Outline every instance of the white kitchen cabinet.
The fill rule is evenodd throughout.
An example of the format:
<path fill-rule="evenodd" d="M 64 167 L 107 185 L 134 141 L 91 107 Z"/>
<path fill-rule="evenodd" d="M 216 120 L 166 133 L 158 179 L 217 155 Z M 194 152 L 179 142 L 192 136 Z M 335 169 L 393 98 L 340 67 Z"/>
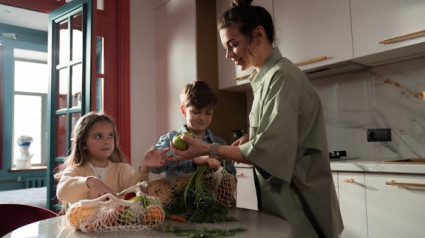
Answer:
<path fill-rule="evenodd" d="M 274 3 L 274 18 L 276 33 L 276 42 L 284 57 L 299 65 L 302 70 L 307 70 L 330 64 L 337 63 L 353 59 L 353 53 L 350 17 L 350 9 L 349 0 L 299 0 L 295 1 L 291 0 L 277 0 L 272 3 Z"/>
<path fill-rule="evenodd" d="M 258 205 L 256 192 L 254 178 L 254 168 L 250 166 L 240 167 L 236 166 L 237 172 L 236 176 L 237 180 L 237 202 L 236 206 L 240 208 L 244 208 L 254 210 L 258 210 Z"/>
<path fill-rule="evenodd" d="M 225 58 L 225 51 L 222 44 L 218 33 L 217 35 L 218 59 L 218 63 L 219 89 L 223 89 L 237 91 L 249 91 L 250 87 L 249 82 L 247 78 L 251 73 L 252 69 L 242 71 L 236 66 L 232 60 Z M 232 0 L 216 0 L 217 14 L 217 21 L 225 11 L 230 8 Z M 272 0 L 254 0 L 251 5 L 258 5 L 264 7 L 272 16 L 273 12 L 273 4 Z M 238 78 L 246 78 L 242 80 L 234 80 Z"/>
<path fill-rule="evenodd" d="M 338 173 L 336 172 L 332 172 L 332 175 L 334 183 L 335 188 L 337 195 L 338 196 L 339 196 L 339 192 L 338 181 Z"/>
<path fill-rule="evenodd" d="M 424 18 L 425 10 L 425 1 L 411 0 L 351 0 L 351 10 L 354 54 L 354 58 L 360 58 L 355 60 L 369 65 L 376 65 L 398 61 L 424 55 L 425 51 L 425 22 Z M 399 41 L 382 43 L 382 41 L 397 37 L 419 32 L 423 31 L 421 36 Z"/>
<path fill-rule="evenodd" d="M 341 235 L 342 238 L 348 238 L 367 237 L 368 227 L 367 228 L 366 209 L 366 194 L 365 177 L 364 173 L 344 172 L 338 172 L 338 184 L 339 196 L 338 196 L 341 213 L 343 220 L 344 226 L 344 230 Z"/>
<path fill-rule="evenodd" d="M 421 238 L 425 236 L 425 175 L 380 174 L 366 173 L 365 177 L 365 181 L 367 185 L 366 190 L 367 216 L 369 238 L 398 238 L 402 237 L 417 238 Z M 388 185 L 387 182 L 393 182 L 395 185 Z"/>

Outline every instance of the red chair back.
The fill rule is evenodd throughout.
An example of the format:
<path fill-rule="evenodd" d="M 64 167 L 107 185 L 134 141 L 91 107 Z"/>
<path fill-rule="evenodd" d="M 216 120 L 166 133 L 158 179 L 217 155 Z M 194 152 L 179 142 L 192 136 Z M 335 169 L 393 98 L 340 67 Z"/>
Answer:
<path fill-rule="evenodd" d="M 54 212 L 45 208 L 31 205 L 21 204 L 0 204 L 0 237 L 2 237 L 8 233 L 22 226 L 38 221 L 50 218 L 56 217 L 59 215 Z"/>

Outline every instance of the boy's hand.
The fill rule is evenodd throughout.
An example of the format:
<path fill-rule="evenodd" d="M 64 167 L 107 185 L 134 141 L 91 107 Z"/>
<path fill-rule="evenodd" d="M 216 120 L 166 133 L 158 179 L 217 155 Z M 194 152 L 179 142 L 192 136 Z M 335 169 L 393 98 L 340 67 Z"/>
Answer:
<path fill-rule="evenodd" d="M 238 139 L 231 144 L 231 146 L 237 146 L 241 145 L 245 143 L 249 140 L 249 135 L 247 134 L 243 136 Z"/>
<path fill-rule="evenodd" d="M 219 169 L 221 165 L 220 161 L 215 158 L 211 158 L 208 156 L 199 156 L 192 159 L 193 163 L 195 163 L 197 165 L 208 164 L 210 170 L 215 170 Z"/>

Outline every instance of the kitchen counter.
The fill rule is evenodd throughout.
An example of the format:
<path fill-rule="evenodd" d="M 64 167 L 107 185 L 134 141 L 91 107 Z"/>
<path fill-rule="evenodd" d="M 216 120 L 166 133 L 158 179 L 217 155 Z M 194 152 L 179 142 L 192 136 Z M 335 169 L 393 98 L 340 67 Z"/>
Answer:
<path fill-rule="evenodd" d="M 271 237 L 292 238 L 293 236 L 291 227 L 287 221 L 279 217 L 264 213 L 245 209 L 238 208 L 229 210 L 229 214 L 238 220 L 234 222 L 214 223 L 185 223 L 166 220 L 161 226 L 178 227 L 182 229 L 201 229 L 206 228 L 211 229 L 215 228 L 220 229 L 224 229 L 245 228 L 246 230 L 236 234 L 231 238 L 244 237 Z M 17 229 L 9 233 L 4 237 L 8 238 L 15 237 L 43 237 L 47 238 L 54 237 L 137 237 L 177 237 L 172 233 L 159 232 L 155 230 L 131 231 L 100 232 L 86 233 L 75 231 L 67 224 L 65 216 L 61 216 L 44 220 L 27 225 Z"/>
<path fill-rule="evenodd" d="M 383 173 L 396 173 L 419 174 L 425 174 L 425 162 L 401 161 L 393 160 L 395 161 L 372 161 L 369 159 L 353 159 L 349 160 L 331 160 L 331 171 L 341 171 L 360 172 Z"/>

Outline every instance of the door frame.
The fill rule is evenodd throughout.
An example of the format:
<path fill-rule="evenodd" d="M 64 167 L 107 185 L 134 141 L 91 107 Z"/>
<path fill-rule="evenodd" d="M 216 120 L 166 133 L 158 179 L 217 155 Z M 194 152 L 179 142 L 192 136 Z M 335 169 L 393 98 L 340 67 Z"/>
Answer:
<path fill-rule="evenodd" d="M 120 145 L 121 149 L 127 157 L 128 161 L 131 162 L 129 158 L 131 154 L 131 141 L 130 118 L 130 15 L 130 0 L 104 0 L 105 11 L 98 11 L 94 15 L 94 21 L 108 22 L 116 28 L 116 38 L 115 47 L 109 50 L 113 51 L 116 56 L 116 64 L 110 64 L 114 69 L 115 73 L 111 74 L 111 82 L 112 89 L 106 89 L 105 92 L 108 92 L 112 95 L 105 95 L 109 99 L 105 102 L 104 109 L 105 113 L 109 114 L 114 120 L 117 126 L 118 133 L 120 136 Z M 14 0 L 0 0 L 0 4 L 8 5 L 46 13 L 50 12 L 54 9 L 65 4 L 65 1 L 39 0 L 22 0 L 18 1 Z M 96 33 L 101 30 L 94 23 L 93 31 L 94 33 L 93 40 L 96 40 Z M 3 116 L 3 110 L 1 110 L 3 106 L 2 97 L 0 97 L 0 112 Z M 0 125 L 0 132 L 3 128 L 3 122 Z M 0 169 L 2 165 L 2 158 L 0 158 Z M 91 57 L 95 57 L 94 53 Z M 103 27 L 107 27 L 105 24 Z"/>

